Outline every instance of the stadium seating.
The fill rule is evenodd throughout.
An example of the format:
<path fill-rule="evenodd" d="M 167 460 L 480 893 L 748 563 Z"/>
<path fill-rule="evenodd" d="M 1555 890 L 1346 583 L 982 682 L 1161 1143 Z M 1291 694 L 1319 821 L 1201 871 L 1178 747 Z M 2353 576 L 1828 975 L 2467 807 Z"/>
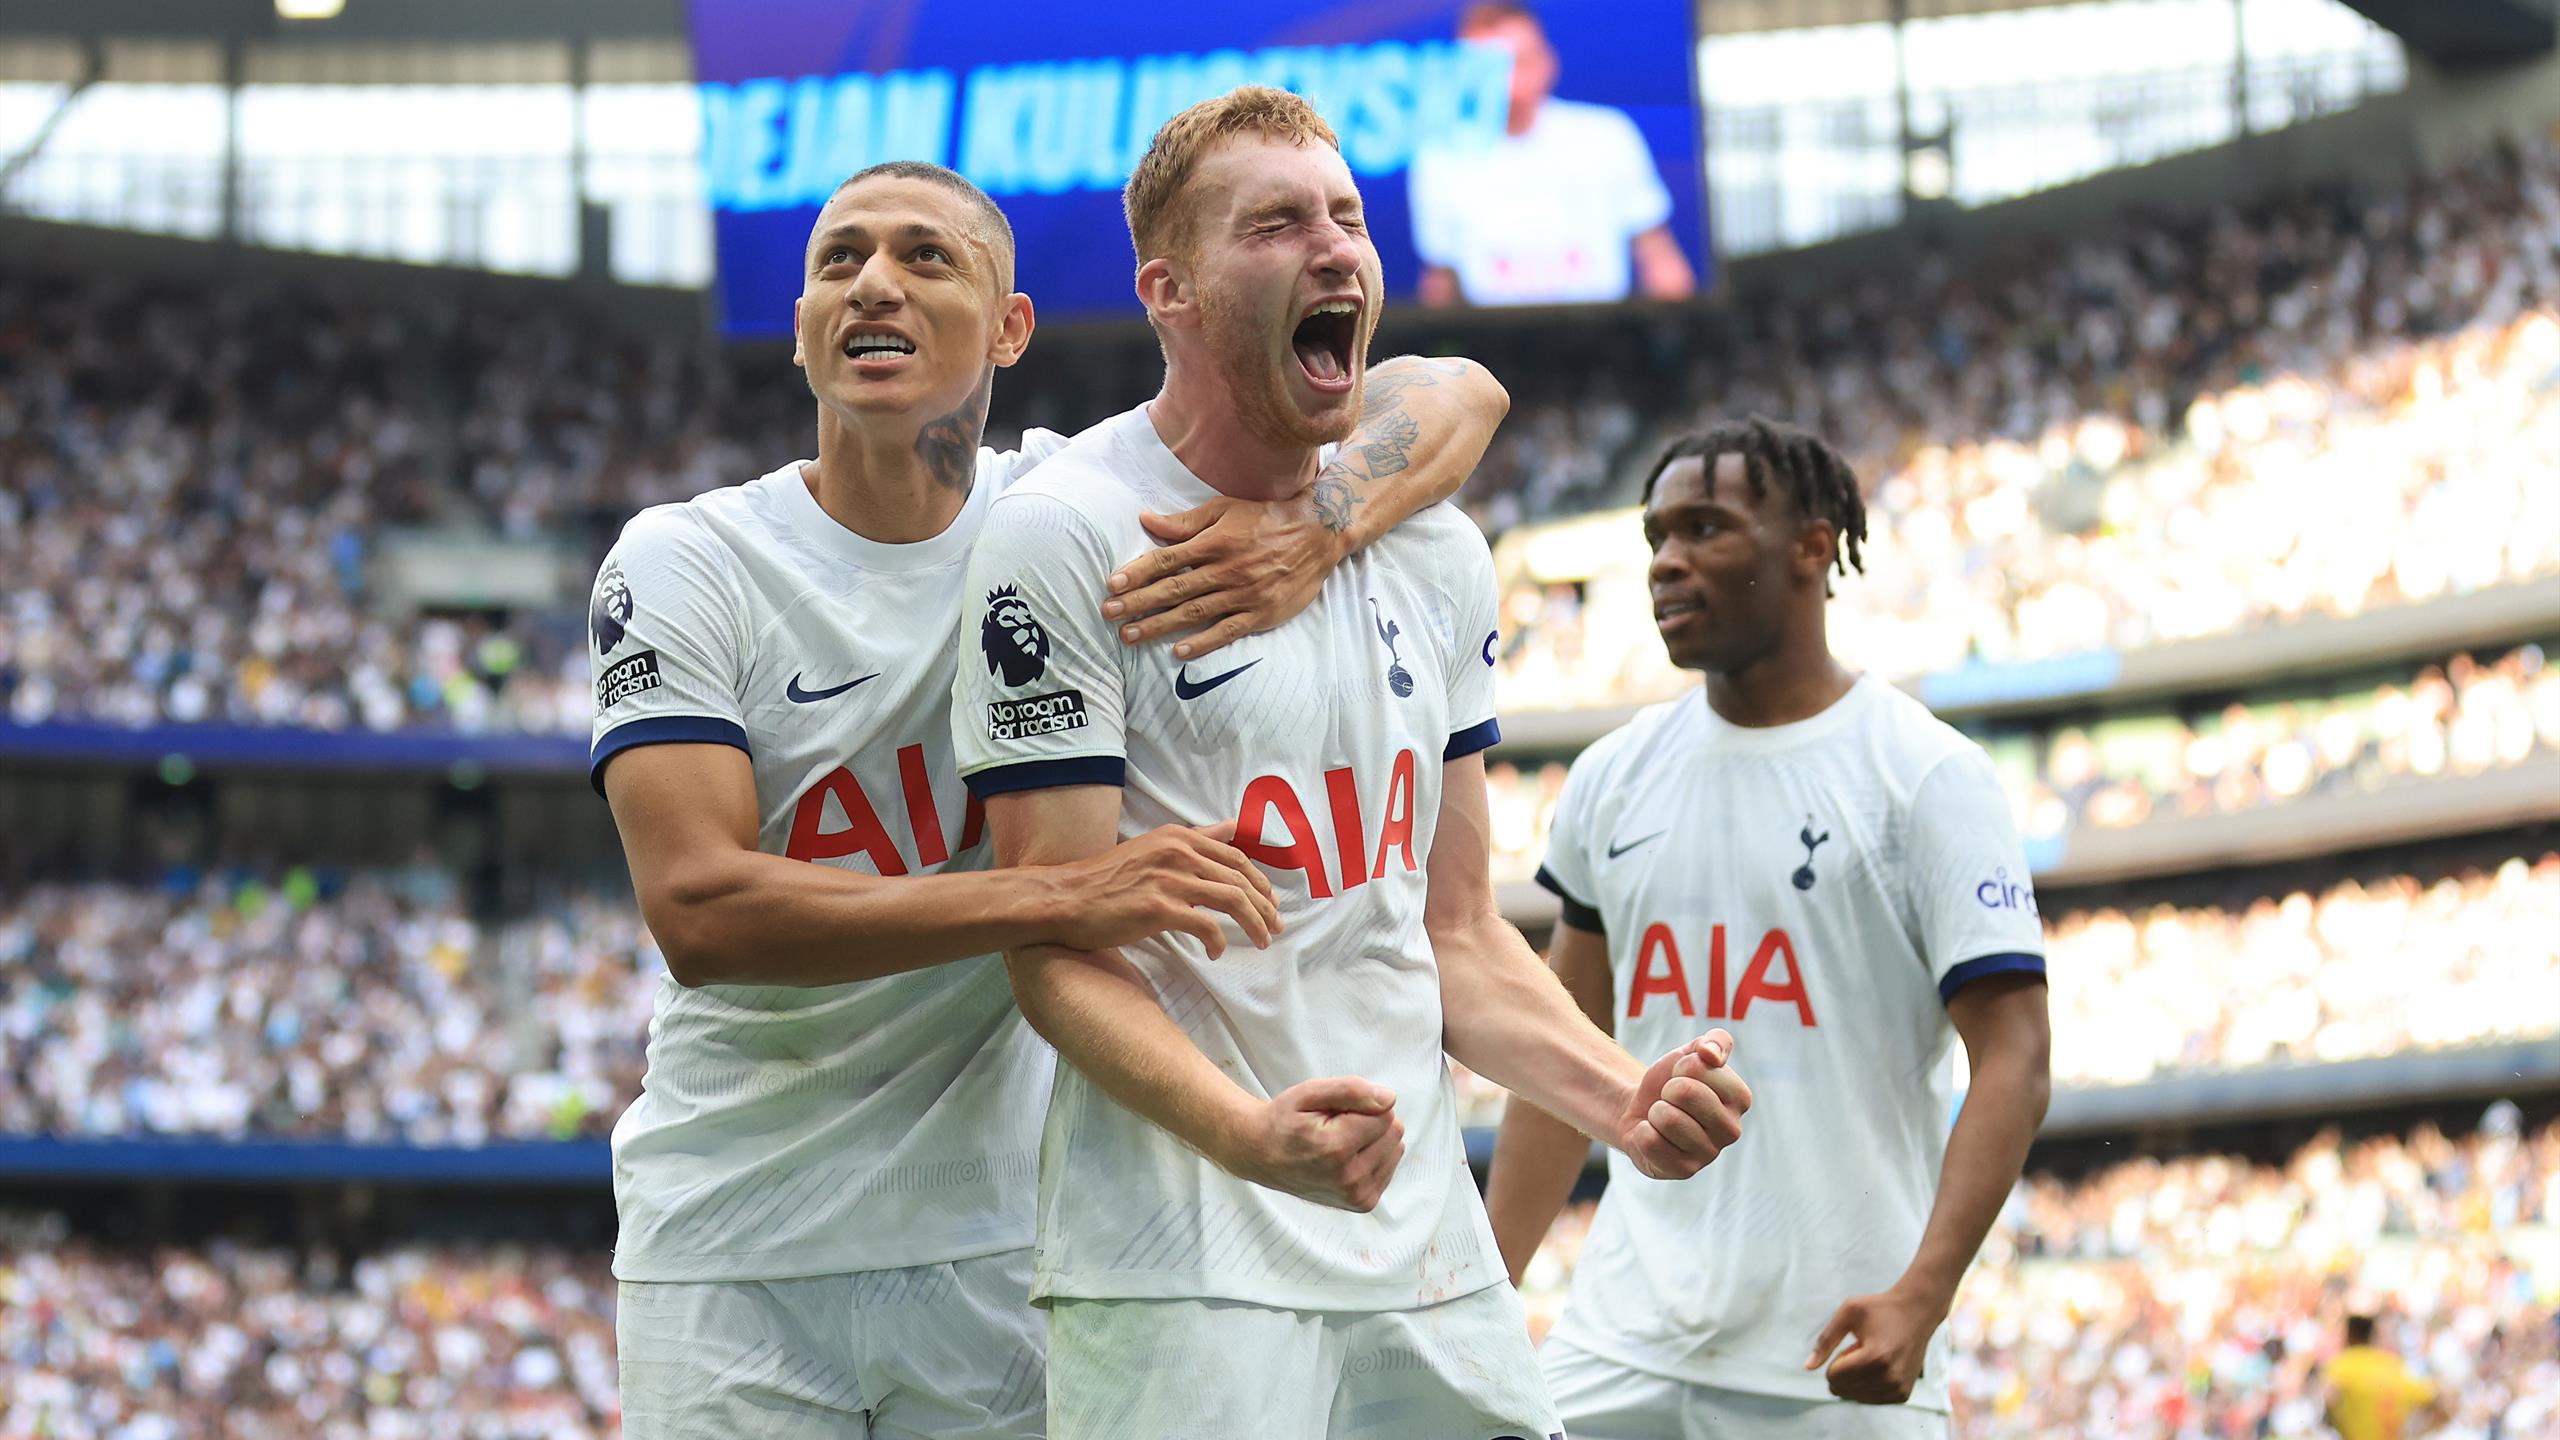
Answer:
<path fill-rule="evenodd" d="M 1933 263 L 1914 283 L 1800 300 L 1749 298 L 1726 319 L 1665 322 L 1597 363 L 1577 343 L 1477 329 L 1456 337 L 1491 361 L 1515 391 L 1515 412 L 1462 502 L 1492 531 L 1617 500 L 1666 419 L 1767 410 L 1838 440 L 1868 478 L 1875 531 L 1868 578 L 1845 582 L 1836 617 L 1844 653 L 1893 674 L 2163 643 L 2306 615 L 2346 614 L 2560 572 L 2560 501 L 2532 481 L 2560 462 L 2560 153 L 2546 147 L 2492 157 L 2392 191 L 2323 187 L 2247 210 L 2132 220 L 2106 241 L 1971 272 Z M 403 616 L 383 610 L 368 574 L 368 546 L 387 526 L 431 523 L 555 541 L 584 567 L 633 509 L 750 477 L 810 443 L 806 390 L 774 354 L 712 359 L 683 346 L 607 335 L 572 311 L 473 310 L 452 318 L 307 297 L 24 278 L 0 282 L 0 302 L 28 319 L 0 338 L 0 406 L 17 419 L 0 445 L 0 573 L 10 576 L 0 692 L 13 719 L 582 733 L 588 694 L 576 613 Z M 1627 704 L 1674 688 L 1634 585 L 1546 586 L 1530 575 L 1506 597 L 1505 708 Z M 112 340 L 136 334 L 199 365 L 133 368 Z M 1122 404 L 1146 383 L 1135 369 L 1088 390 Z"/>
<path fill-rule="evenodd" d="M 2560 1227 L 2560 1127 L 2522 1136 L 2511 1107 L 2495 1106 L 2478 1133 L 2451 1140 L 2433 1129 L 2353 1143 L 2325 1133 L 2280 1169 L 2217 1155 L 2134 1161 L 2077 1181 L 2035 1176 L 2013 1196 L 1951 1318 L 1960 1434 L 1987 1440 L 2148 1440 L 2171 1435 L 2311 1436 L 2321 1403 L 2317 1374 L 2350 1310 L 2383 1310 L 2398 1322 L 2386 1335 L 2446 1392 L 2452 1435 L 2532 1440 L 2560 1421 L 2560 1280 L 2529 1251 Z M 361 1255 L 226 1243 L 143 1248 L 80 1237 L 54 1215 L 0 1216 L 0 1433 L 85 1440 L 270 1434 L 582 1438 L 615 1432 L 611 1282 L 604 1253 L 544 1245 L 406 1243 Z M 1524 1291 L 1541 1334 L 1558 1314 L 1591 1213 L 1587 1204 L 1568 1212 L 1532 1265 Z"/>

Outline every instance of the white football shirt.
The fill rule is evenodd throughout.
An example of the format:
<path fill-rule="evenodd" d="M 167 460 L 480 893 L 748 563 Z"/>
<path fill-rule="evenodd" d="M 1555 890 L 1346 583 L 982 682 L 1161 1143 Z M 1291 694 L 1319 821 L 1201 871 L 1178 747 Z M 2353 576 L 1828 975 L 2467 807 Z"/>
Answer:
<path fill-rule="evenodd" d="M 1446 761 L 1495 741 L 1490 656 L 1497 593 L 1483 536 L 1455 507 L 1432 506 L 1333 570 L 1314 605 L 1281 627 L 1183 665 L 1165 644 L 1125 647 L 1099 613 L 1109 573 L 1155 544 L 1139 526 L 1142 511 L 1179 512 L 1217 497 L 1171 454 L 1143 407 L 1096 426 L 998 501 L 970 565 L 978 648 L 962 662 L 951 712 L 962 772 L 978 795 L 1097 782 L 1124 787 L 1120 836 L 1238 816 L 1240 843 L 1267 867 L 1287 930 L 1267 952 L 1237 943 L 1215 962 L 1191 936 L 1161 937 L 1121 949 L 1204 1053 L 1251 1093 L 1266 1097 L 1309 1078 L 1357 1074 L 1393 1090 L 1409 1149 L 1373 1214 L 1331 1209 L 1235 1178 L 1062 1066 L 1042 1148 L 1035 1298 L 1219 1298 L 1309 1311 L 1409 1309 L 1500 1283 L 1504 1275 L 1465 1158 L 1444 1056 L 1437 964 L 1423 927 L 1426 872 Z"/>
<path fill-rule="evenodd" d="M 1001 958 L 988 956 L 826 988 L 659 983 L 642 1092 L 613 1130 L 614 1176 L 620 1223 L 614 1274 L 635 1281 L 761 1280 L 927 1264 L 1029 1245 L 1038 1124 L 1053 1058 L 1016 1012 Z M 998 490 L 1064 440 L 1035 430 L 1019 454 L 981 450 L 972 496 L 944 533 L 912 545 L 874 543 L 825 514 L 795 462 L 749 483 L 647 510 L 631 520 L 600 571 L 589 622 L 597 689 L 591 764 L 599 791 L 610 759 L 630 747 L 671 741 L 734 744 L 752 760 L 763 851 L 885 877 L 987 867 L 992 849 L 952 762 L 948 713 L 968 551 Z"/>
<path fill-rule="evenodd" d="M 1409 170 L 1409 190 L 1417 253 L 1425 262 L 1455 271 L 1466 299 L 1480 305 L 1621 301 L 1633 292 L 1631 241 L 1670 219 L 1673 205 L 1640 130 L 1623 111 L 1603 106 L 1551 99 L 1540 107 L 1528 131 L 1483 142 L 1431 147 L 1417 153 Z"/>
<path fill-rule="evenodd" d="M 1897 688 L 1867 676 L 1821 714 L 1791 725 L 1744 729 L 1716 717 L 1700 690 L 1649 708 L 1579 756 L 1562 791 L 1541 881 L 1564 901 L 1567 919 L 1608 936 L 1616 1035 L 1635 1056 L 1657 1056 L 1715 1024 L 1729 1028 L 1756 1099 L 1742 1142 L 1689 1182 L 1651 1181 L 1615 1155 L 1556 1335 L 1627 1366 L 1715 1387 L 1812 1401 L 1830 1398 L 1823 1374 L 1802 1369 L 1817 1332 L 1841 1300 L 1889 1288 L 1914 1255 L 1935 1197 L 1952 1095 L 1947 997 L 1984 974 L 2044 971 L 2042 936 L 2023 852 L 1988 756 Z M 1911 1404 L 1946 1410 L 1947 1341 L 1940 1331 Z"/>

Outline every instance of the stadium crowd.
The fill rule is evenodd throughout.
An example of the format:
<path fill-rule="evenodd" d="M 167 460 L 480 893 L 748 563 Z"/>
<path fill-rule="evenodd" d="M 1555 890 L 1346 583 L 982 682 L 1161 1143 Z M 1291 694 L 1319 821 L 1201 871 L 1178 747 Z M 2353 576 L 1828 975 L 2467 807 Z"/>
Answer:
<path fill-rule="evenodd" d="M 120 1248 L 69 1235 L 57 1216 L 0 1217 L 0 1436 L 74 1440 L 597 1440 L 620 1433 L 609 1255 L 544 1246 L 405 1245 L 355 1257 L 233 1244 Z"/>
<path fill-rule="evenodd" d="M 504 922 L 473 919 L 443 872 L 424 867 L 340 876 L 295 869 L 274 880 L 179 872 L 158 888 L 98 883 L 20 886 L 0 908 L 0 1132 L 101 1136 L 297 1134 L 436 1145 L 603 1135 L 638 1088 L 649 1017 L 664 963 L 627 897 L 571 891 Z M 2560 1033 L 2560 854 L 2491 854 L 2435 877 L 2389 874 L 2218 905 L 2135 905 L 2048 914 L 2058 1081 L 2068 1084 L 2134 1083 L 2163 1071 L 2350 1057 Z M 1495 1123 L 1501 1092 L 1462 1074 L 1467 1123 Z"/>
<path fill-rule="evenodd" d="M 2329 186 L 2256 206 L 2126 222 L 2074 248 L 1804 298 L 1746 295 L 1723 314 L 1465 334 L 1511 383 L 1515 411 L 1464 500 L 1492 532 L 1623 497 L 1628 472 L 1668 416 L 1758 410 L 1805 423 L 1839 442 L 1869 479 L 1875 542 L 1837 612 L 1844 652 L 1897 674 L 2159 642 L 2307 614 L 2346 613 L 2560 571 L 2560 501 L 2535 481 L 2560 460 L 2560 151 L 2501 153 L 2394 190 Z M 395 525 L 463 523 L 515 538 L 551 537 L 581 567 L 635 508 L 748 478 L 808 439 L 806 391 L 779 357 L 614 337 L 570 310 L 488 304 L 439 317 L 246 286 L 226 292 L 22 276 L 0 281 L 0 696 L 12 718 L 577 732 L 587 725 L 588 679 L 576 613 L 408 615 L 373 580 L 369 538 Z M 1515 585 L 1506 606 L 1505 704 L 1521 708 L 1640 701 L 1673 687 L 1643 606 L 1639 553 L 1634 576 L 1577 586 Z M 1127 404 L 1151 350 L 1129 347 L 1111 384 L 1062 364 L 998 406 L 1003 424 L 1075 425 L 1060 396 Z M 138 368 L 122 363 L 132 336 L 191 365 Z"/>
<path fill-rule="evenodd" d="M 2523 1136 L 2515 1108 L 2500 1101 L 2476 1133 L 2454 1141 L 2435 1129 L 2354 1142 L 2326 1132 L 2278 1168 L 2218 1154 L 2132 1161 L 2075 1183 L 2033 1176 L 2015 1192 L 1967 1279 L 1952 1318 L 1954 1431 L 1965 1440 L 2223 1440 L 2227 1437 L 2327 1437 L 2320 1364 L 2336 1351 L 2348 1314 L 2382 1312 L 2399 1322 L 2385 1333 L 2440 1391 L 2439 1407 L 2408 1432 L 2412 1440 L 2538 1440 L 2560 1432 L 2560 1273 L 2551 1248 L 2560 1226 L 2560 1126 Z M 1522 1286 L 1538 1332 L 1560 1314 L 1593 1207 L 1585 1202 L 1562 1218 Z"/>
<path fill-rule="evenodd" d="M 157 889 L 101 884 L 30 886 L 0 912 L 0 1132 L 71 1134 L 305 1134 L 434 1145 L 602 1134 L 637 1090 L 660 957 L 630 904 L 583 897 L 496 927 L 467 916 L 442 871 L 421 867 L 334 881 L 299 869 L 278 880 L 179 877 Z"/>
<path fill-rule="evenodd" d="M 2529 643 L 2484 663 L 2465 656 L 2422 668 L 2401 683 L 2343 685 L 2297 699 L 2234 703 L 2217 712 L 2190 717 L 2169 711 L 2119 713 L 2092 725 L 1992 733 L 1985 744 L 2002 771 L 2022 835 L 2033 841 L 2059 837 L 2078 825 L 2117 830 L 2161 819 L 2244 812 L 2321 795 L 2364 793 L 2411 781 L 2479 774 L 2520 764 L 2560 747 L 2560 672 L 2539 645 Z M 1488 767 L 1495 874 L 1506 883 L 1530 879 L 1541 862 L 1567 765 L 1552 761 L 1526 768 L 1500 760 Z"/>
<path fill-rule="evenodd" d="M 1968 1440 L 2323 1437 L 2321 1363 L 2335 1351 L 2346 1314 L 2382 1310 L 2398 1321 L 2387 1333 L 2443 1395 L 2414 1440 L 2540 1440 L 2560 1424 L 2560 1270 L 2532 1251 L 2560 1225 L 2560 1127 L 2528 1135 L 2502 1101 L 2475 1133 L 2454 1141 L 2433 1129 L 2354 1143 L 2325 1133 L 2280 1168 L 2216 1154 L 2131 1161 L 2076 1182 L 2034 1176 L 2014 1193 L 1952 1315 L 1956 1433 Z M 0 1220 L 0 1434 L 67 1440 L 192 1440 L 196 1437 L 519 1440 L 611 1436 L 618 1428 L 607 1256 L 551 1246 L 404 1245 L 360 1256 L 229 1243 L 135 1249 L 74 1236 L 57 1216 Z M 1590 1216 L 1587 1203 L 1561 1219 L 1523 1285 L 1536 1332 L 1558 1314 Z"/>

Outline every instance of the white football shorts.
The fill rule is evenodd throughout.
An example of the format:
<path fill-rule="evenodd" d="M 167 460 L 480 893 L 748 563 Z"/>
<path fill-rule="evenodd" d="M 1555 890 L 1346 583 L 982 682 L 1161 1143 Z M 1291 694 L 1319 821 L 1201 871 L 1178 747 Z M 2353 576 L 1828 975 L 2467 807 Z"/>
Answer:
<path fill-rule="evenodd" d="M 1948 1440 L 1950 1428 L 1947 1414 L 1903 1406 L 1875 1406 L 1768 1396 L 1697 1384 L 1629 1367 L 1551 1338 L 1537 1352 L 1552 1395 L 1571 1440 Z"/>
<path fill-rule="evenodd" d="M 763 1282 L 621 1282 L 616 1316 L 625 1440 L 939 1440 L 1035 1440 L 1043 1434 L 1045 1326 L 1029 1301 L 1031 1252 L 1019 1250 L 941 1264 Z"/>
<path fill-rule="evenodd" d="M 1405 1312 L 1321 1312 L 1278 1309 L 1218 1300 L 1056 1299 L 1051 1302 L 1050 1435 L 1061 1440 L 1560 1440 L 1516 1290 L 1504 1283 Z"/>

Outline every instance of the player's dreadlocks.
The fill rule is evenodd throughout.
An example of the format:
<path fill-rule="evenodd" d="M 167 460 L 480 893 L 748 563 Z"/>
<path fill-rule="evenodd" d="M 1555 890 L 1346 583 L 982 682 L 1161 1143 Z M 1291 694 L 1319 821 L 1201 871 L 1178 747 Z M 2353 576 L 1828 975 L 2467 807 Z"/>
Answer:
<path fill-rule="evenodd" d="M 1771 475 L 1780 477 L 1800 514 L 1833 523 L 1838 536 L 1835 564 L 1840 573 L 1863 572 L 1862 545 L 1866 535 L 1866 509 L 1857 478 L 1850 464 L 1822 438 L 1802 428 L 1756 414 L 1741 420 L 1721 421 L 1672 440 L 1644 483 L 1643 499 L 1648 504 L 1660 475 L 1677 461 L 1696 456 L 1711 470 L 1722 454 L 1742 454 L 1754 499 L 1765 496 Z"/>

